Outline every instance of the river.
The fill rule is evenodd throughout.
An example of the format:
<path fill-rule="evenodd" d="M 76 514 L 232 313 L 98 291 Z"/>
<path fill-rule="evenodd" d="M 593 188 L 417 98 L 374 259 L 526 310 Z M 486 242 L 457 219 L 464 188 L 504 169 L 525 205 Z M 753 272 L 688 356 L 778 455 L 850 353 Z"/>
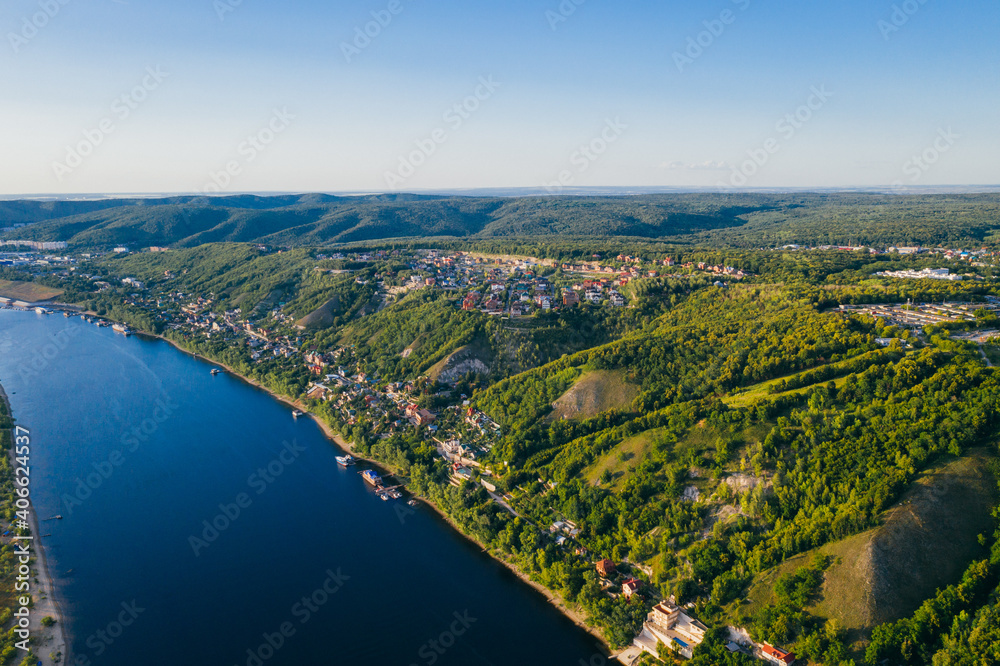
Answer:
<path fill-rule="evenodd" d="M 209 374 L 210 366 L 158 340 L 130 338 L 73 318 L 0 309 L 0 377 L 18 422 L 32 434 L 31 489 L 34 505 L 43 522 L 44 544 L 71 635 L 74 664 L 121 665 L 259 666 L 320 664 L 455 665 L 604 663 L 595 640 L 428 509 L 379 500 L 363 482 L 356 468 L 340 469 L 333 457 L 339 453 L 310 418 L 294 419 L 288 407 L 235 377 Z"/>

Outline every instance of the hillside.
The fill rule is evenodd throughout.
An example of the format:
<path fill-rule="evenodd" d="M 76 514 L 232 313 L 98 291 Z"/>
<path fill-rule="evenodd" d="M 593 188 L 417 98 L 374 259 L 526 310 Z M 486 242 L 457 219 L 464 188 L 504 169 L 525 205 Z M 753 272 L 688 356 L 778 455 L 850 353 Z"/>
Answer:
<path fill-rule="evenodd" d="M 905 245 L 948 243 L 978 246 L 999 242 L 1000 194 L 893 195 L 844 193 L 820 194 L 714 194 L 700 193 L 623 196 L 495 197 L 455 197 L 397 194 L 346 197 L 316 194 L 272 196 L 173 197 L 157 199 L 114 199 L 90 201 L 0 201 L 0 227 L 27 225 L 0 235 L 4 239 L 66 241 L 78 247 L 173 245 L 186 248 L 209 242 L 250 242 L 289 246 L 376 242 L 392 239 L 448 238 L 477 239 L 620 237 L 638 239 L 665 239 L 676 243 L 739 247 L 773 246 L 787 243 Z"/>
<path fill-rule="evenodd" d="M 306 195 L 273 197 L 177 197 L 161 199 L 62 202 L 0 201 L 0 225 L 30 224 L 1 236 L 5 238 L 69 242 L 76 246 L 98 246 L 115 244 L 192 246 L 213 242 L 255 242 L 283 245 L 315 245 L 409 237 L 493 237 L 547 235 L 663 237 L 743 224 L 738 216 L 744 208 L 733 209 L 726 197 L 575 197 L 511 199 L 386 195 L 349 197 Z"/>
<path fill-rule="evenodd" d="M 878 527 L 791 558 L 780 566 L 762 573 L 757 577 L 748 594 L 749 606 L 741 608 L 740 613 L 752 613 L 764 605 L 776 602 L 775 582 L 811 561 L 818 554 L 828 557 L 831 564 L 826 570 L 819 592 L 805 609 L 817 617 L 834 620 L 846 631 L 851 642 L 863 646 L 873 627 L 909 616 L 936 591 L 958 582 L 969 563 L 988 552 L 978 541 L 978 535 L 992 532 L 991 510 L 998 498 L 997 483 L 988 465 L 994 454 L 977 449 L 964 458 L 946 463 L 924 473 L 898 502 L 883 514 Z"/>
<path fill-rule="evenodd" d="M 1000 579 L 1000 533 L 992 532 L 995 495 L 986 462 L 996 454 L 1000 377 L 985 361 L 978 340 L 999 327 L 986 298 L 1000 296 L 994 270 L 980 266 L 982 280 L 897 280 L 872 276 L 875 269 L 941 266 L 965 269 L 966 259 L 841 251 L 768 251 L 731 248 L 662 250 L 683 267 L 668 275 L 655 254 L 623 286 L 627 307 L 593 302 L 513 314 L 535 295 L 584 285 L 589 271 L 464 253 L 553 257 L 602 254 L 621 266 L 636 240 L 476 239 L 450 249 L 397 247 L 374 252 L 351 249 L 332 259 L 328 250 L 219 243 L 162 252 L 109 253 L 82 263 L 76 271 L 40 266 L 39 282 L 63 287 L 66 299 L 144 330 L 156 331 L 293 399 L 300 399 L 364 455 L 387 465 L 410 490 L 429 499 L 490 550 L 583 612 L 615 646 L 631 643 L 652 603 L 674 594 L 714 631 L 736 621 L 754 638 L 792 649 L 805 660 L 830 666 L 928 663 L 988 602 Z M 977 301 L 974 318 L 910 327 L 891 321 L 928 308 L 895 308 L 889 318 L 838 305 L 903 303 Z M 458 441 L 475 460 L 470 481 L 458 483 L 436 444 Z M 747 269 L 745 278 L 720 280 L 696 264 L 704 261 Z M 642 600 L 628 600 L 615 591 L 626 575 L 642 579 Z M 596 578 L 594 560 L 614 559 L 621 573 L 610 585 Z M 722 634 L 715 634 L 696 665 L 717 666 Z M 492 316 L 482 302 L 492 292 L 506 296 L 509 310 Z M 431 411 L 435 421 L 413 425 L 410 406 Z M 126 275 L 145 282 L 144 290 L 121 284 Z M 4 267 L 0 277 L 21 280 L 23 272 Z M 858 651 L 869 636 L 871 657 Z"/>

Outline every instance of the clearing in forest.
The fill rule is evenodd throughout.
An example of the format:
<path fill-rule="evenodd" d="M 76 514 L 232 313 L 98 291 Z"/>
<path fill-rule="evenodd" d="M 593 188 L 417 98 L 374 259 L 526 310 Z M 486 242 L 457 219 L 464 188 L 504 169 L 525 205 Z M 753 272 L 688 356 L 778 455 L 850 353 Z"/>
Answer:
<path fill-rule="evenodd" d="M 600 370 L 585 372 L 570 389 L 553 403 L 553 410 L 549 416 L 550 420 L 566 419 L 589 418 L 614 408 L 629 409 L 632 402 L 639 394 L 639 388 L 624 381 L 624 371 L 617 370 L 611 371 Z"/>

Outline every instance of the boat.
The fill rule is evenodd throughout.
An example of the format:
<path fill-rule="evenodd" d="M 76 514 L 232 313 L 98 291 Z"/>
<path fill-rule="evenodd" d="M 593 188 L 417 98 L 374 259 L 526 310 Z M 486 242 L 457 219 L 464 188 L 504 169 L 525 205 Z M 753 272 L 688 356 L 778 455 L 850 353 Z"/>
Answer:
<path fill-rule="evenodd" d="M 382 479 L 375 471 L 371 470 L 364 470 L 362 473 L 364 480 L 374 487 L 379 487 L 382 483 Z"/>
<path fill-rule="evenodd" d="M 389 498 L 388 494 L 384 493 L 383 493 L 379 495 L 382 500 L 384 501 L 388 501 L 390 499 Z"/>
<path fill-rule="evenodd" d="M 402 498 L 402 494 L 397 490 L 392 490 L 388 492 L 389 497 L 393 499 L 398 499 Z"/>
<path fill-rule="evenodd" d="M 412 499 L 407 502 L 407 504 L 412 507 L 418 506 L 417 505 L 418 503 L 416 499 Z"/>
<path fill-rule="evenodd" d="M 351 466 L 355 464 L 355 459 L 350 455 L 345 456 L 337 456 L 336 459 L 337 463 L 343 467 L 347 467 Z"/>
<path fill-rule="evenodd" d="M 119 323 L 112 324 L 112 329 L 116 332 L 122 333 L 126 336 L 131 335 L 131 331 L 128 327 L 124 325 Z"/>
<path fill-rule="evenodd" d="M 301 411 L 296 409 L 292 412 L 293 418 L 297 418 L 304 415 L 304 412 Z"/>
<path fill-rule="evenodd" d="M 212 376 L 217 375 L 220 373 L 220 370 L 216 368 L 213 368 L 210 372 Z"/>

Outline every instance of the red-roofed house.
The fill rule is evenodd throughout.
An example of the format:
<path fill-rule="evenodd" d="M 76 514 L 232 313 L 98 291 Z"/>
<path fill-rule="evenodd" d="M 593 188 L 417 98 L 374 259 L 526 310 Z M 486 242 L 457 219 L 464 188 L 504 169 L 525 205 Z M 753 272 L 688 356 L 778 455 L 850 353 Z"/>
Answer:
<path fill-rule="evenodd" d="M 603 577 L 608 577 L 616 572 L 616 568 L 615 563 L 608 559 L 602 559 L 596 563 L 596 568 L 599 574 Z"/>
<path fill-rule="evenodd" d="M 767 662 L 780 666 L 789 666 L 794 663 L 796 658 L 794 654 L 775 647 L 767 643 L 760 644 L 759 654 L 760 658 Z"/>
<path fill-rule="evenodd" d="M 640 586 L 640 582 L 633 578 L 624 582 L 622 586 L 623 593 L 626 598 L 630 598 L 638 592 Z"/>

